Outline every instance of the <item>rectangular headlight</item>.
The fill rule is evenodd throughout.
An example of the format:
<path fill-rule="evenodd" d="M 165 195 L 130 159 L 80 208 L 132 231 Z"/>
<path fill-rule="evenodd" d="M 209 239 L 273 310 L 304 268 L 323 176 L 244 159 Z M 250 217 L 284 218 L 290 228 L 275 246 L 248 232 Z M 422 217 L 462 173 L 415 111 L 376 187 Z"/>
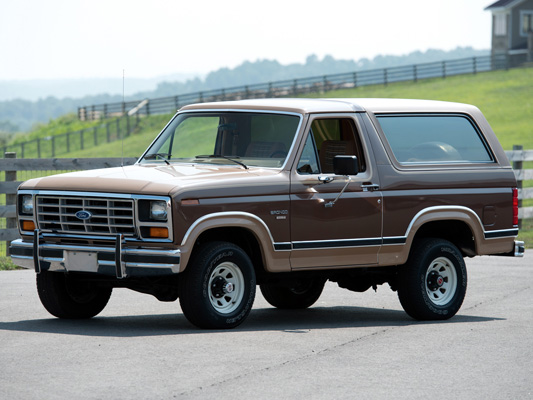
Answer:
<path fill-rule="evenodd" d="M 157 200 L 155 201 L 151 201 L 150 204 L 150 219 L 157 221 L 167 221 L 167 217 L 168 213 L 167 208 L 167 201 Z"/>
<path fill-rule="evenodd" d="M 33 196 L 31 195 L 25 194 L 20 196 L 19 201 L 19 210 L 20 214 L 27 215 L 33 215 L 34 210 L 33 201 Z"/>

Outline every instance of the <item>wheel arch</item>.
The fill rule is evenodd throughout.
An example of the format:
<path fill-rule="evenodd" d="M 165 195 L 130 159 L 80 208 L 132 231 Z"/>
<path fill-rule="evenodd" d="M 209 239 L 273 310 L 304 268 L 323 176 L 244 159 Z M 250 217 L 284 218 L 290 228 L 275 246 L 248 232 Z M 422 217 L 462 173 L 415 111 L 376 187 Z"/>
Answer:
<path fill-rule="evenodd" d="M 289 253 L 275 250 L 273 238 L 268 227 L 263 220 L 253 214 L 242 212 L 223 212 L 205 215 L 193 223 L 182 239 L 181 248 L 181 259 L 182 271 L 186 269 L 189 259 L 199 244 L 209 241 L 224 241 L 233 243 L 243 249 L 249 256 L 258 274 L 264 271 L 281 272 L 290 271 Z"/>
<path fill-rule="evenodd" d="M 460 206 L 449 207 L 439 206 L 425 209 L 418 213 L 413 219 L 406 233 L 406 247 L 411 251 L 414 241 L 424 238 L 439 238 L 447 240 L 454 244 L 461 251 L 464 256 L 473 256 L 480 253 L 478 251 L 484 239 L 484 233 L 483 226 L 479 217 L 472 209 Z"/>

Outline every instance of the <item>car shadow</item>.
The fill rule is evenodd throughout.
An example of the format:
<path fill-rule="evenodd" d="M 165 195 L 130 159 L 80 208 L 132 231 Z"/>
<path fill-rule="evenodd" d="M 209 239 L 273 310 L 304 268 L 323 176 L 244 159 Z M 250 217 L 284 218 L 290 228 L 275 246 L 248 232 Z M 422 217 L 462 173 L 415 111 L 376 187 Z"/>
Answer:
<path fill-rule="evenodd" d="M 99 316 L 86 320 L 68 320 L 55 318 L 28 320 L 9 322 L 0 322 L 0 330 L 103 337 L 143 337 L 167 335 L 179 335 L 226 332 L 280 331 L 291 333 L 303 333 L 310 330 L 325 329 L 357 328 L 376 327 L 397 327 L 414 325 L 470 323 L 493 321 L 503 319 L 497 318 L 463 315 L 457 315 L 447 321 L 415 321 L 402 311 L 396 310 L 355 307 L 313 307 L 305 310 L 280 310 L 273 308 L 254 309 L 243 324 L 232 330 L 205 330 L 199 329 L 190 324 L 182 314 L 168 314 L 121 316 Z"/>

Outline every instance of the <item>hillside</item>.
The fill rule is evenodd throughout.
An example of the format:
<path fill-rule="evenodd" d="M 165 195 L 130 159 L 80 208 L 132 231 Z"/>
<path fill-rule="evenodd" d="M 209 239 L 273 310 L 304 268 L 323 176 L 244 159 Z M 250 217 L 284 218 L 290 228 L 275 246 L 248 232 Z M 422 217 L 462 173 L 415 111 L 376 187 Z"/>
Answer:
<path fill-rule="evenodd" d="M 372 86 L 321 93 L 307 96 L 328 98 L 343 97 L 379 97 L 432 99 L 467 103 L 477 105 L 484 113 L 505 149 L 510 150 L 514 144 L 521 144 L 527 149 L 533 149 L 533 137 L 531 125 L 533 118 L 533 68 L 504 71 L 489 72 L 476 75 L 468 75 L 421 81 L 417 83 L 398 83 L 385 86 Z M 133 157 L 139 156 L 162 128 L 171 116 L 154 116 L 142 119 L 136 134 L 124 140 L 124 156 Z M 62 155 L 62 157 L 118 157 L 122 151 L 122 143 L 116 142 Z"/>
<path fill-rule="evenodd" d="M 140 91 L 132 93 L 131 89 L 139 82 L 134 78 L 127 78 L 125 82 L 126 100 L 133 100 L 179 95 L 195 92 L 290 79 L 398 66 L 489 55 L 489 50 L 477 50 L 470 47 L 459 47 L 449 51 L 430 49 L 424 52 L 416 51 L 402 56 L 380 55 L 370 60 L 365 58 L 357 60 L 338 60 L 329 55 L 321 59 L 314 55 L 308 56 L 305 62 L 286 65 L 281 64 L 276 60 L 266 60 L 246 61 L 234 68 L 223 68 L 210 72 L 207 76 L 190 78 L 183 82 L 186 75 L 162 78 L 157 85 L 152 81 L 153 90 L 144 90 L 139 86 Z M 27 94 L 29 89 L 38 90 L 37 84 L 0 81 L 0 133 L 14 133 L 18 131 L 28 131 L 35 122 L 45 122 L 67 113 L 76 112 L 77 107 L 95 104 L 122 102 L 122 79 L 117 77 L 106 81 L 88 79 L 84 82 L 62 81 L 51 82 L 40 92 L 38 101 L 29 101 Z M 40 82 L 41 90 L 44 83 Z M 69 97 L 64 97 L 67 92 Z"/>

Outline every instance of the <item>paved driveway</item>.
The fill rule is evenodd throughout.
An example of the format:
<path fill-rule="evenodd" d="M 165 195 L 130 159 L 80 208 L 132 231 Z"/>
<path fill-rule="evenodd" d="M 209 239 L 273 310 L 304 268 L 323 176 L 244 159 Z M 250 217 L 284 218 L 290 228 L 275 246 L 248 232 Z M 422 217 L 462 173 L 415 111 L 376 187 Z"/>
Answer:
<path fill-rule="evenodd" d="M 533 258 L 528 253 L 524 259 L 489 257 L 467 260 L 469 283 L 466 300 L 457 316 L 446 322 L 423 323 L 414 321 L 403 312 L 395 294 L 386 285 L 364 293 L 352 293 L 329 283 L 317 304 L 305 311 L 281 311 L 270 307 L 258 293 L 252 314 L 243 325 L 232 331 L 200 331 L 191 326 L 180 312 L 179 303 L 162 303 L 151 297 L 122 289 L 115 290 L 108 306 L 97 318 L 85 321 L 69 321 L 52 318 L 41 306 L 36 293 L 33 271 L 0 271 L 0 399 L 44 399 L 65 398 L 88 399 L 120 398 L 165 399 L 338 399 L 533 399 Z"/>

